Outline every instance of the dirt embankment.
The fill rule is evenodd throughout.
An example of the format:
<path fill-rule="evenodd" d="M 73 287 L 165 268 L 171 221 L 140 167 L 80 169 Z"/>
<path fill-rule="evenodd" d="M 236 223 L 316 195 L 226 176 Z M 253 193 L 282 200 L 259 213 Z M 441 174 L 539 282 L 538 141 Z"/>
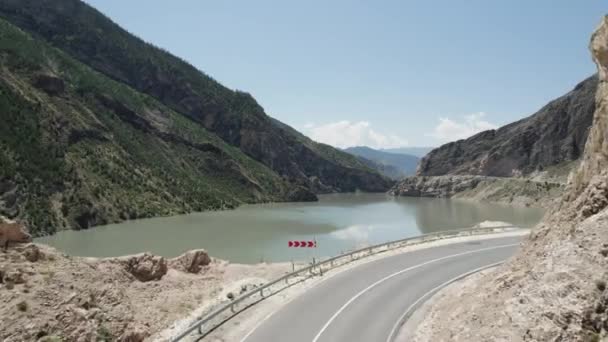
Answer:
<path fill-rule="evenodd" d="M 204 310 L 223 301 L 228 301 L 228 293 L 236 295 L 292 270 L 290 264 L 239 265 L 211 259 L 203 250 L 191 251 L 173 260 L 145 253 L 131 256 L 104 259 L 71 257 L 45 245 L 29 244 L 11 247 L 0 255 L 0 341 L 127 341 L 132 342 L 155 339 L 154 335 L 195 310 Z"/>

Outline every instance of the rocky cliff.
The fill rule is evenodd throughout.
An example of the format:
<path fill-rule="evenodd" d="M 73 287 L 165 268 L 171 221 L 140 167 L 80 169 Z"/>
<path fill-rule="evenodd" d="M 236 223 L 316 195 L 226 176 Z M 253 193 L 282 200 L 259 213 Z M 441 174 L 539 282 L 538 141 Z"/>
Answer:
<path fill-rule="evenodd" d="M 5 0 L 0 3 L 0 16 L 33 35 L 47 41 L 67 54 L 100 73 L 154 99 L 175 112 L 181 114 L 267 167 L 289 182 L 318 192 L 341 191 L 385 191 L 390 185 L 389 181 L 367 167 L 352 156 L 322 144 L 317 144 L 270 118 L 250 94 L 244 92 L 230 90 L 184 61 L 163 50 L 151 45 L 128 33 L 96 10 L 79 0 Z"/>
<path fill-rule="evenodd" d="M 451 142 L 429 152 L 421 161 L 416 174 L 427 176 L 454 174 L 466 174 L 505 177 L 527 175 L 536 171 L 541 171 L 579 159 L 582 155 L 595 108 L 595 95 L 597 87 L 597 76 L 593 76 L 580 83 L 569 93 L 551 102 L 529 117 L 494 130 L 484 131 L 467 139 Z"/>
<path fill-rule="evenodd" d="M 436 312 L 442 313 L 435 323 L 436 330 L 426 341 L 444 340 L 463 341 L 602 341 L 608 340 L 608 233 L 608 134 L 608 15 L 593 35 L 590 46 L 593 58 L 598 67 L 599 83 L 596 94 L 596 107 L 593 117 L 593 124 L 586 143 L 585 150 L 580 167 L 572 173 L 568 187 L 560 203 L 553 207 L 540 225 L 535 228 L 516 256 L 496 271 L 482 277 L 480 281 L 464 289 L 457 295 L 438 304 Z"/>

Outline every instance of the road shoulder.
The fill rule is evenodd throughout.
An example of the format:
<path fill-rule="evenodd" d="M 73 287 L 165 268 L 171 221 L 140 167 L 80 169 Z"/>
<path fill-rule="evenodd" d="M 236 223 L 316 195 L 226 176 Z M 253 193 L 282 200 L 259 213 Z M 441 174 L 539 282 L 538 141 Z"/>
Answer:
<path fill-rule="evenodd" d="M 440 305 L 451 299 L 452 302 L 457 302 L 456 297 L 457 299 L 464 289 L 477 282 L 489 274 L 493 273 L 498 266 L 494 266 L 469 275 L 464 278 L 454 282 L 441 289 L 421 304 L 410 316 L 399 330 L 393 342 L 427 342 L 434 341 L 432 337 L 435 330 L 435 325 L 441 323 L 441 315 L 440 311 L 446 309 L 442 306 L 440 309 Z"/>
<path fill-rule="evenodd" d="M 528 235 L 529 230 L 518 229 L 501 233 L 485 234 L 481 235 L 453 237 L 407 246 L 361 259 L 329 271 L 320 276 L 309 278 L 304 281 L 291 286 L 280 292 L 271 296 L 249 308 L 243 311 L 206 336 L 205 340 L 214 342 L 237 341 L 243 341 L 253 331 L 282 307 L 306 291 L 338 274 L 351 270 L 358 266 L 388 257 L 409 252 L 452 244 L 499 238 Z M 197 339 L 191 338 L 192 342 Z"/>

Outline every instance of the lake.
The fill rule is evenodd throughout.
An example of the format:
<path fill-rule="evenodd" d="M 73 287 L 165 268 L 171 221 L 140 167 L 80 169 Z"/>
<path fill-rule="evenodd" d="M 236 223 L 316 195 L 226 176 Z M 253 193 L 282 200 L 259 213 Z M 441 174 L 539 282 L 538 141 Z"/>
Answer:
<path fill-rule="evenodd" d="M 172 258 L 190 249 L 204 248 L 214 257 L 241 263 L 253 263 L 264 261 L 308 260 L 314 257 L 330 256 L 358 247 L 437 231 L 469 227 L 486 220 L 509 222 L 521 227 L 531 227 L 540 221 L 544 213 L 542 209 L 517 207 L 452 199 L 393 197 L 385 194 L 351 193 L 319 196 L 319 202 L 297 203 L 279 203 L 242 206 L 235 210 L 196 213 L 171 217 L 136 220 L 79 231 L 64 231 L 52 236 L 37 238 L 36 242 L 51 245 L 71 255 L 101 257 L 125 255 L 146 251 Z M 287 242 L 291 240 L 316 240 L 317 248 L 289 248 Z"/>

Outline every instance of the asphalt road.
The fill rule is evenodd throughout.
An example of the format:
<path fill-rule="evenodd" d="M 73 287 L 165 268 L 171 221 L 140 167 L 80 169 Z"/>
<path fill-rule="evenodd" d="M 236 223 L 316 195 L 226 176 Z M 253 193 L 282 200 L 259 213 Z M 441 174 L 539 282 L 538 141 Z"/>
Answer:
<path fill-rule="evenodd" d="M 331 342 L 386 342 L 396 324 L 407 310 L 414 304 L 435 288 L 448 281 L 472 270 L 504 260 L 514 254 L 522 237 L 508 237 L 445 245 L 396 255 L 369 262 L 340 273 L 322 282 L 299 296 L 259 323 L 241 342 Z"/>

